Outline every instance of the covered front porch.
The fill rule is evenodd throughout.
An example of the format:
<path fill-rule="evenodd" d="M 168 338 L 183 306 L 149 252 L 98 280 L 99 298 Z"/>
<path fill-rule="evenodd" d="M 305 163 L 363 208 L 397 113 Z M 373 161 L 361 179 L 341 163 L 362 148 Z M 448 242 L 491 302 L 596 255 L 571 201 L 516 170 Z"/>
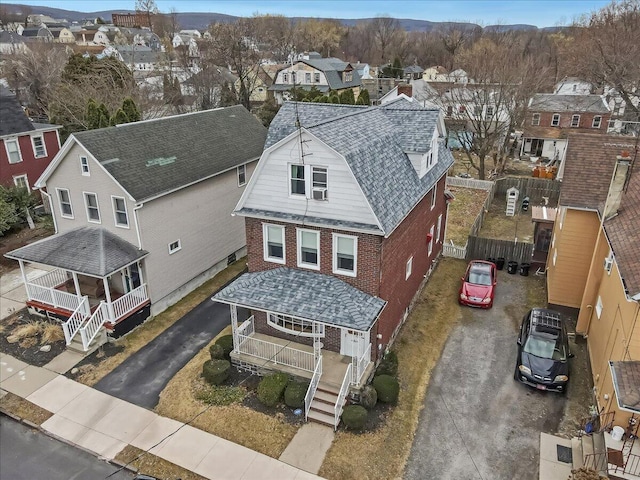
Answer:
<path fill-rule="evenodd" d="M 276 269 L 245 274 L 213 296 L 212 300 L 229 304 L 234 347 L 231 357 L 236 365 L 259 374 L 274 370 L 309 379 L 310 381 L 305 401 L 305 416 L 337 428 L 346 398 L 350 391 L 362 387 L 373 370 L 375 357 L 371 342 L 373 329 L 386 302 L 363 292 L 335 277 L 313 272 L 283 267 Z M 254 314 L 239 325 L 237 307 L 249 309 Z"/>
<path fill-rule="evenodd" d="M 150 303 L 144 278 L 142 259 L 148 254 L 107 231 L 102 229 L 85 227 L 65 234 L 53 236 L 10 252 L 6 256 L 18 261 L 27 293 L 27 306 L 37 313 L 61 320 L 67 345 L 70 345 L 76 335 L 80 336 L 85 352 L 103 326 L 110 329 Z M 26 267 L 30 262 L 54 268 L 37 278 L 29 279 L 26 274 Z"/>

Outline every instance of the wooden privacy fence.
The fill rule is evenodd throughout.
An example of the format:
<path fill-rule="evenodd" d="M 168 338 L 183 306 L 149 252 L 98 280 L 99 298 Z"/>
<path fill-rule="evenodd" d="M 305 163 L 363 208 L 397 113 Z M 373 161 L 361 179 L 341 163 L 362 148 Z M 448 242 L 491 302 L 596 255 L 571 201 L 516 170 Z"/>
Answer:
<path fill-rule="evenodd" d="M 515 186 L 519 191 L 519 199 L 522 199 L 528 195 L 532 204 L 537 204 L 543 201 L 543 197 L 548 198 L 548 205 L 554 207 L 558 204 L 561 183 L 557 181 L 549 179 L 543 179 L 532 177 L 507 177 L 495 181 L 495 195 L 501 195 L 505 196 L 508 189 Z"/>
<path fill-rule="evenodd" d="M 500 240 L 485 238 L 474 236 L 469 236 L 466 251 L 466 260 L 476 259 L 499 258 L 504 258 L 506 262 L 511 261 L 515 261 L 519 263 L 528 263 L 532 260 L 534 243 L 517 242 L 506 240 Z"/>

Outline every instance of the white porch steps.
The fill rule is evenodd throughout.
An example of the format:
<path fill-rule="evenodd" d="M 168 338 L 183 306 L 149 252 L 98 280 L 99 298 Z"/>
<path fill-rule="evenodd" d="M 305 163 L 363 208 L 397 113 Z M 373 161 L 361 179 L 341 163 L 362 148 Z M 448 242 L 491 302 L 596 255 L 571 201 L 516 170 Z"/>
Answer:
<path fill-rule="evenodd" d="M 86 352 L 84 349 L 80 333 L 79 331 L 73 338 L 71 342 L 66 348 L 70 350 L 81 354 L 87 356 L 91 354 L 97 350 L 101 346 L 107 342 L 107 333 L 104 326 L 100 328 L 100 329 L 95 337 L 89 345 L 89 348 Z"/>
<path fill-rule="evenodd" d="M 335 412 L 335 406 L 337 402 L 340 388 L 320 381 L 310 407 L 308 415 L 308 420 L 334 428 Z M 346 404 L 346 398 L 342 405 Z"/>

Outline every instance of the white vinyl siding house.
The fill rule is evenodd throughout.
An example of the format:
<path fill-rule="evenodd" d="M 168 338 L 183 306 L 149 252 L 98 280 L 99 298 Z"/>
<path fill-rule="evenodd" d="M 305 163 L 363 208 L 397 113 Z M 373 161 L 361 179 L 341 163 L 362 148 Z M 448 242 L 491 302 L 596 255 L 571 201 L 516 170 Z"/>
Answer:
<path fill-rule="evenodd" d="M 242 207 L 261 209 L 264 205 L 277 204 L 281 212 L 290 214 L 364 223 L 375 225 L 377 222 L 361 191 L 360 187 L 343 158 L 316 138 L 302 132 L 302 139 L 308 160 L 305 165 L 292 163 L 291 158 L 297 158 L 300 141 L 297 135 L 293 135 L 276 149 L 267 149 L 264 155 L 262 173 L 255 178 L 251 196 L 245 199 Z M 326 201 L 313 200 L 313 188 L 318 189 L 326 188 Z M 292 193 L 293 182 L 298 193 Z"/>

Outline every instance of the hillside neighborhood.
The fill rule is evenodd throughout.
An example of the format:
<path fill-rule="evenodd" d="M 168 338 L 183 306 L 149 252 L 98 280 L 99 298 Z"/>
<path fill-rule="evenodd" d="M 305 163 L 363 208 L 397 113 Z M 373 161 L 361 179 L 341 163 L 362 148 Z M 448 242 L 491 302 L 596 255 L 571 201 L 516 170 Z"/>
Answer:
<path fill-rule="evenodd" d="M 640 480 L 640 62 L 640 1 L 615 0 L 566 26 L 549 29 L 428 22 L 428 29 L 383 15 L 358 21 L 255 14 L 251 17 L 219 16 L 205 29 L 179 23 L 187 14 L 159 11 L 154 0 L 137 0 L 133 11 L 113 10 L 109 16 L 8 4 L 0 5 L 0 347 L 1 477 L 36 477 L 47 461 L 8 436 L 16 419 L 32 432 L 63 441 L 118 478 L 404 479 Z M 90 474 L 70 462 L 59 478 Z"/>

